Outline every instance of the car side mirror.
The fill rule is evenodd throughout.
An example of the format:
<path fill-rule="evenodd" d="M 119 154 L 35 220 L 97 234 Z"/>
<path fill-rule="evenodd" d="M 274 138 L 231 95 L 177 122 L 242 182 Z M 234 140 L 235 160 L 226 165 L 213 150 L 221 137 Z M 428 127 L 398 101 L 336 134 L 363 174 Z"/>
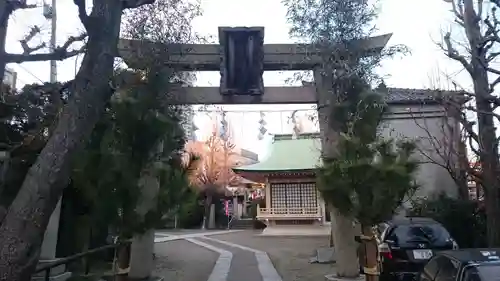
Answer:
<path fill-rule="evenodd" d="M 354 238 L 354 240 L 358 243 L 362 243 L 361 237 L 358 235 L 357 234 Z"/>

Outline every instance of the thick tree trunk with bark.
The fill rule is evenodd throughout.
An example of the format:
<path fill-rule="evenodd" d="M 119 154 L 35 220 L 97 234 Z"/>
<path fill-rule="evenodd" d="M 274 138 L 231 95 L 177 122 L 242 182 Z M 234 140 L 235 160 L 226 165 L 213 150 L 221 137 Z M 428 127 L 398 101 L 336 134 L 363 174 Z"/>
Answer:
<path fill-rule="evenodd" d="M 487 97 L 490 95 L 489 88 L 488 72 L 484 67 L 482 61 L 482 55 L 477 48 L 473 51 L 478 52 L 472 54 L 471 65 L 474 73 L 474 77 L 473 81 L 477 113 L 479 145 L 481 167 L 482 171 L 481 176 L 481 182 L 485 195 L 485 204 L 487 220 L 487 234 L 488 246 L 493 247 L 500 247 L 500 217 L 499 190 L 500 186 L 497 175 L 499 171 L 498 144 L 496 134 L 496 128 L 493 121 L 493 109 L 491 104 Z M 469 35 L 472 43 L 477 41 L 473 35 L 475 32 Z"/>
<path fill-rule="evenodd" d="M 0 228 L 0 280 L 17 281 L 26 281 L 30 279 L 38 261 L 40 248 L 49 219 L 59 199 L 68 183 L 72 161 L 85 141 L 89 136 L 95 124 L 101 116 L 106 102 L 114 92 L 109 83 L 113 73 L 114 58 L 118 41 L 123 4 L 122 0 L 108 0 L 106 1 L 94 1 L 94 6 L 91 14 L 86 19 L 85 23 L 89 36 L 87 50 L 80 69 L 73 86 L 72 96 L 68 104 L 62 111 L 57 128 L 35 163 L 30 169 L 17 196 L 11 205 Z"/>
<path fill-rule="evenodd" d="M 488 246 L 492 247 L 496 247 L 500 246 L 500 219 L 499 188 L 500 186 L 497 175 L 499 171 L 498 146 L 495 126 L 493 120 L 493 110 L 491 102 L 489 99 L 490 93 L 490 86 L 488 75 L 490 66 L 487 58 L 488 54 L 484 47 L 496 43 L 485 37 L 491 37 L 496 41 L 497 32 L 495 27 L 492 35 L 483 35 L 480 24 L 485 23 L 478 11 L 483 11 L 483 7 L 476 10 L 476 3 L 472 0 L 463 0 L 460 5 L 460 12 L 456 20 L 463 26 L 470 50 L 470 62 L 453 48 L 449 34 L 444 38 L 447 45 L 449 57 L 461 63 L 470 75 L 472 79 L 474 88 L 478 126 L 478 140 L 481 168 L 481 182 L 485 195 L 485 203 L 487 219 L 487 234 Z"/>
<path fill-rule="evenodd" d="M 480 144 L 480 159 L 482 171 L 481 176 L 481 182 L 485 195 L 485 204 L 487 220 L 487 236 L 488 246 L 493 247 L 500 247 L 500 218 L 499 189 L 500 187 L 497 175 L 499 168 L 498 149 L 495 128 L 492 114 L 487 114 L 492 112 L 491 104 L 483 96 L 477 95 L 476 100 L 478 123 L 478 127 Z M 476 92 L 481 91 L 488 94 L 488 81 L 485 73 L 483 74 L 486 76 L 474 81 L 474 85 Z"/>

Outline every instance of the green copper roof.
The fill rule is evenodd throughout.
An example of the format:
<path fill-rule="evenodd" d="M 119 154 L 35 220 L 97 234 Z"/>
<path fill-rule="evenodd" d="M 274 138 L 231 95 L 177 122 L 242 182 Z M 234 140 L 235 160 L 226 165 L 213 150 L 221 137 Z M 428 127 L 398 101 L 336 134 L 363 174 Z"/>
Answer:
<path fill-rule="evenodd" d="M 233 170 L 238 171 L 256 172 L 261 171 L 289 171 L 308 170 L 315 169 L 320 164 L 321 148 L 321 143 L 318 134 L 302 134 L 296 139 L 292 139 L 292 135 L 275 135 L 274 140 L 270 148 L 270 153 L 266 159 L 259 163 L 233 168 Z"/>

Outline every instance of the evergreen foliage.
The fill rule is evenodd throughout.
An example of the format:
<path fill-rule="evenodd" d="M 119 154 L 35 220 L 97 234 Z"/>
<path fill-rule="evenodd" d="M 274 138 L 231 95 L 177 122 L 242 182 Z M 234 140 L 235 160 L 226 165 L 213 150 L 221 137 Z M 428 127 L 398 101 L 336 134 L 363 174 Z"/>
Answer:
<path fill-rule="evenodd" d="M 326 104 L 318 106 L 327 107 L 329 127 L 339 135 L 339 140 L 327 145 L 337 146 L 335 156 L 330 155 L 323 159 L 323 166 L 319 170 L 319 188 L 326 201 L 331 203 L 343 213 L 370 225 L 390 217 L 406 196 L 417 188 L 413 181 L 412 177 L 418 165 L 410 157 L 415 149 L 415 144 L 409 141 L 400 141 L 378 138 L 378 128 L 385 110 L 384 97 L 384 90 L 380 88 L 377 92 L 372 91 L 371 85 L 381 79 L 374 70 L 383 58 L 406 52 L 406 48 L 400 45 L 389 47 L 379 53 L 367 53 L 363 51 L 364 47 L 359 40 L 367 39 L 375 33 L 374 20 L 378 17 L 377 2 L 353 0 L 346 1 L 292 0 L 283 0 L 288 9 L 287 17 L 292 26 L 290 34 L 296 38 L 314 45 L 324 58 L 320 76 L 331 82 L 331 95 Z"/>
<path fill-rule="evenodd" d="M 38 84 L 25 85 L 21 90 L 11 89 L 5 86 L 1 93 L 0 102 L 0 150 L 4 155 L 1 160 L 0 193 L 0 206 L 7 207 L 16 195 L 21 185 L 28 170 L 34 162 L 38 155 L 45 145 L 48 139 L 47 129 L 57 122 L 57 113 L 60 108 L 55 108 L 50 99 L 56 94 L 64 103 L 68 95 L 67 87 L 68 83 L 63 84 L 59 83 L 52 84 L 46 83 L 42 85 Z"/>
<path fill-rule="evenodd" d="M 418 163 L 411 158 L 416 147 L 414 142 L 405 140 L 397 140 L 379 137 L 377 131 L 385 109 L 381 94 L 371 91 L 359 92 L 359 87 L 352 87 L 356 91 L 348 95 L 348 98 L 337 106 L 339 109 L 337 119 L 344 126 L 344 131 L 340 134 L 338 142 L 338 154 L 336 158 L 324 159 L 324 164 L 319 170 L 319 190 L 326 201 L 331 203 L 342 213 L 353 217 L 365 226 L 371 226 L 390 219 L 396 210 L 408 196 L 412 195 L 418 187 L 415 183 L 413 177 L 418 167 Z"/>
<path fill-rule="evenodd" d="M 430 217 L 441 223 L 450 233 L 452 237 L 456 240 L 460 248 L 478 248 L 487 247 L 486 226 L 486 214 L 484 206 L 482 202 L 470 200 L 454 199 L 449 197 L 444 194 L 434 198 L 424 198 L 413 202 L 410 214 L 416 216 Z"/>
<path fill-rule="evenodd" d="M 168 104 L 168 100 L 163 94 L 172 73 L 149 71 L 148 73 L 126 72 L 118 74 L 127 76 L 127 86 L 119 89 L 108 106 L 105 116 L 94 130 L 93 135 L 81 157 L 76 162 L 76 167 L 73 178 L 75 185 L 83 191 L 84 197 L 88 205 L 89 215 L 95 223 L 110 225 L 116 234 L 123 238 L 127 238 L 156 226 L 163 216 L 174 210 L 186 194 L 188 187 L 187 176 L 190 163 L 183 163 L 184 133 L 180 125 L 181 110 L 177 107 Z M 141 194 L 141 180 L 146 174 L 159 178 L 160 186 L 155 208 L 142 217 L 137 214 L 136 210 Z"/>

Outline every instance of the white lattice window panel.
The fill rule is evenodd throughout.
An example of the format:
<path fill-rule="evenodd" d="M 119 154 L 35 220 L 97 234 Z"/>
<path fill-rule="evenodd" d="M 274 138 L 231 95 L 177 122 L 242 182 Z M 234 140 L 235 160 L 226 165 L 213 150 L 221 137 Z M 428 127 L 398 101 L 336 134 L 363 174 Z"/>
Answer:
<path fill-rule="evenodd" d="M 314 183 L 273 183 L 271 186 L 271 206 L 275 211 L 278 214 L 289 212 L 290 213 L 316 213 L 317 204 L 317 191 Z"/>

